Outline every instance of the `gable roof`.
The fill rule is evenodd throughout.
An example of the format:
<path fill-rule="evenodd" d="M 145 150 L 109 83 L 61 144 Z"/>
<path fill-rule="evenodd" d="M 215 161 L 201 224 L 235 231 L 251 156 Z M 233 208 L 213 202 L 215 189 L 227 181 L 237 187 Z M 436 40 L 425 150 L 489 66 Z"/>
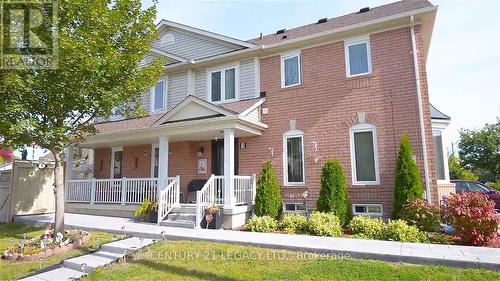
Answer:
<path fill-rule="evenodd" d="M 430 105 L 430 111 L 431 119 L 446 120 L 451 120 L 451 117 L 443 113 L 436 108 L 431 104 Z"/>
<path fill-rule="evenodd" d="M 435 7 L 428 0 L 404 0 L 372 8 L 368 11 L 363 13 L 357 12 L 329 19 L 323 23 L 315 23 L 287 30 L 283 33 L 279 34 L 274 33 L 262 37 L 262 39 L 256 38 L 247 41 L 257 45 L 266 45 L 281 42 L 292 39 L 295 39 L 313 34 L 357 24 L 403 13 L 430 7 Z M 284 35 L 287 38 L 283 39 Z"/>

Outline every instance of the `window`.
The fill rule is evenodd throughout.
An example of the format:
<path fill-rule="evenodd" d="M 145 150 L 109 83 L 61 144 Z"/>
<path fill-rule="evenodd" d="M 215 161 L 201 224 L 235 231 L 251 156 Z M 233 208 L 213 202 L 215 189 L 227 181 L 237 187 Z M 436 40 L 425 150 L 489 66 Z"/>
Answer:
<path fill-rule="evenodd" d="M 237 72 L 237 68 L 235 67 L 209 72 L 209 97 L 212 102 L 222 102 L 234 100 L 237 98 L 238 85 Z"/>
<path fill-rule="evenodd" d="M 151 175 L 153 178 L 157 178 L 158 177 L 159 165 L 159 149 L 158 144 L 153 144 L 152 147 L 152 161 L 151 165 L 152 169 L 151 171 Z"/>
<path fill-rule="evenodd" d="M 447 179 L 446 175 L 445 166 L 445 158 L 443 148 L 443 142 L 442 135 L 440 130 L 433 130 L 433 140 L 434 148 L 435 166 L 437 178 L 437 180 L 445 180 Z"/>
<path fill-rule="evenodd" d="M 151 112 L 155 112 L 162 111 L 166 108 L 165 103 L 166 105 L 166 99 L 165 95 L 166 91 L 166 84 L 165 80 L 161 80 L 156 83 L 156 84 L 151 91 Z"/>
<path fill-rule="evenodd" d="M 368 124 L 359 124 L 352 127 L 350 136 L 351 148 L 351 157 L 353 184 L 379 184 L 378 158 L 377 147 L 377 142 L 375 126 Z"/>
<path fill-rule="evenodd" d="M 111 163 L 112 163 L 111 168 L 111 178 L 122 178 L 122 171 L 123 149 L 121 148 L 112 148 L 112 153 L 111 158 L 112 156 Z"/>
<path fill-rule="evenodd" d="M 306 208 L 305 204 L 301 203 L 285 203 L 284 206 L 284 212 L 289 212 L 304 213 L 306 212 Z"/>
<path fill-rule="evenodd" d="M 487 188 L 477 183 L 470 182 L 468 183 L 469 189 L 469 191 L 472 192 L 487 193 L 491 191 Z"/>
<path fill-rule="evenodd" d="M 284 169 L 285 185 L 296 184 L 305 184 L 304 175 L 305 174 L 304 167 L 304 153 L 303 134 L 301 131 L 293 130 L 285 133 L 284 138 Z"/>
<path fill-rule="evenodd" d="M 294 53 L 290 54 L 281 56 L 281 80 L 282 88 L 294 86 L 301 84 L 301 74 L 300 57 L 300 53 Z"/>
<path fill-rule="evenodd" d="M 354 215 L 358 215 L 376 217 L 381 217 L 383 216 L 383 212 L 382 205 L 380 204 L 353 204 L 352 207 L 352 211 Z"/>
<path fill-rule="evenodd" d="M 350 77 L 368 74 L 372 73 L 371 59 L 369 38 L 365 37 L 367 38 L 362 38 L 346 41 L 345 45 L 346 63 L 346 69 L 347 77 Z"/>
<path fill-rule="evenodd" d="M 466 182 L 456 182 L 455 184 L 455 188 L 457 193 L 460 192 L 467 192 L 468 189 L 467 184 Z"/>

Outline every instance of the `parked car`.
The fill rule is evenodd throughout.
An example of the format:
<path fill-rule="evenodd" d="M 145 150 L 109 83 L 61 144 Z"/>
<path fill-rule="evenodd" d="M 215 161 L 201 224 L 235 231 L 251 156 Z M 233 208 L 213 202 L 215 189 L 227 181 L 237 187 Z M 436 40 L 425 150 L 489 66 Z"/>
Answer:
<path fill-rule="evenodd" d="M 479 192 L 486 195 L 489 199 L 495 202 L 496 206 L 495 208 L 500 211 L 500 192 L 480 182 L 475 181 L 459 180 L 451 180 L 452 183 L 455 183 L 455 188 L 457 193 L 464 192 Z"/>

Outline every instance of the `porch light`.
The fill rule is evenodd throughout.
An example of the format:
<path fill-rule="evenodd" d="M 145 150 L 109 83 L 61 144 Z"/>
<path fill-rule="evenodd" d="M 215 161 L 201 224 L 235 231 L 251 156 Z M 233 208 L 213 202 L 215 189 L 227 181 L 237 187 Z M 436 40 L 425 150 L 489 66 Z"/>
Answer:
<path fill-rule="evenodd" d="M 200 158 L 203 156 L 204 151 L 204 147 L 199 147 L 198 151 L 197 152 L 197 157 Z"/>
<path fill-rule="evenodd" d="M 271 147 L 268 148 L 270 155 L 270 157 L 273 157 L 274 155 L 274 149 Z"/>

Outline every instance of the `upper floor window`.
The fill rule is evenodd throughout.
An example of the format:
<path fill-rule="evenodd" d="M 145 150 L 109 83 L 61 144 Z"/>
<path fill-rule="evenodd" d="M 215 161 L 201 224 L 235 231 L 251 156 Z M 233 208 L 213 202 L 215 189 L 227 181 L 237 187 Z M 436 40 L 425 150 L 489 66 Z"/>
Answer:
<path fill-rule="evenodd" d="M 448 161 L 445 149 L 443 143 L 442 130 L 435 129 L 432 131 L 433 135 L 434 154 L 435 160 L 435 164 L 436 174 L 437 180 L 442 181 L 449 181 L 448 166 Z"/>
<path fill-rule="evenodd" d="M 350 40 L 345 42 L 346 68 L 347 77 L 351 77 L 356 76 L 370 74 L 372 71 L 371 59 L 370 48 L 370 42 L 368 37 Z"/>
<path fill-rule="evenodd" d="M 285 185 L 294 184 L 305 184 L 304 176 L 305 172 L 304 165 L 304 154 L 303 133 L 297 130 L 293 130 L 284 134 L 284 169 Z"/>
<path fill-rule="evenodd" d="M 161 80 L 156 83 L 156 85 L 151 90 L 151 112 L 156 112 L 165 110 L 166 106 L 166 84 L 165 80 Z"/>
<path fill-rule="evenodd" d="M 293 86 L 301 84 L 301 70 L 300 57 L 300 53 L 291 53 L 293 54 L 281 55 L 281 84 L 282 88 Z"/>
<path fill-rule="evenodd" d="M 210 101 L 215 102 L 224 102 L 228 101 L 235 100 L 237 96 L 238 87 L 237 78 L 237 67 L 231 67 L 229 68 L 223 69 L 209 72 L 209 89 Z"/>
<path fill-rule="evenodd" d="M 353 184 L 379 184 L 378 157 L 376 131 L 375 126 L 368 124 L 359 124 L 352 127 L 350 131 L 352 175 Z"/>

